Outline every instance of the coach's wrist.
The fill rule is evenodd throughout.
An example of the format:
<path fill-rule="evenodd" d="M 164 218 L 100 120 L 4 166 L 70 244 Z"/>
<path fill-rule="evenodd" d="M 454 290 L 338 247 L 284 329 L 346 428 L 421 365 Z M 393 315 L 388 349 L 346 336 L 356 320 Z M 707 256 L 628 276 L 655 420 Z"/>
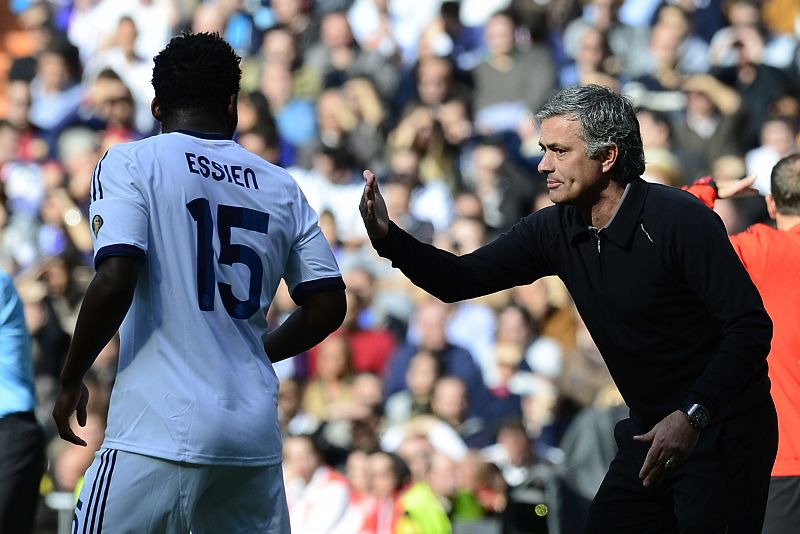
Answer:
<path fill-rule="evenodd" d="M 703 430 L 711 423 L 711 412 L 703 405 L 696 403 L 688 403 L 682 410 L 689 424 L 694 428 L 698 430 Z"/>

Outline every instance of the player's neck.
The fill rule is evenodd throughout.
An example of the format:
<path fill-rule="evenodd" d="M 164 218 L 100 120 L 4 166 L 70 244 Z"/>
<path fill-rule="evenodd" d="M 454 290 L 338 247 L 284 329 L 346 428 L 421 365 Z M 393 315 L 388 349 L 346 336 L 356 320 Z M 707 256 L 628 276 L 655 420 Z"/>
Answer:
<path fill-rule="evenodd" d="M 786 215 L 777 213 L 775 219 L 778 230 L 786 231 L 792 228 L 800 223 L 800 215 Z"/>
<path fill-rule="evenodd" d="M 167 133 L 179 130 L 185 130 L 197 132 L 219 134 L 228 139 L 232 139 L 235 126 L 231 127 L 226 121 L 214 116 L 201 114 L 176 112 L 171 116 L 162 121 L 162 132 Z"/>

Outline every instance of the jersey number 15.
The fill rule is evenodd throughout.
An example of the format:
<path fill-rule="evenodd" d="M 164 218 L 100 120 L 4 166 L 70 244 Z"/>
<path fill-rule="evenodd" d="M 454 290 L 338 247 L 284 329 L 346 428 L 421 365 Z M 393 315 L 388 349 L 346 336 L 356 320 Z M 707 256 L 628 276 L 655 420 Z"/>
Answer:
<path fill-rule="evenodd" d="M 225 205 L 219 205 L 217 209 L 217 229 L 220 245 L 219 263 L 224 265 L 243 264 L 250 270 L 248 299 L 244 301 L 237 299 L 233 294 L 231 285 L 223 282 L 216 283 L 213 243 L 213 231 L 214 223 L 209 202 L 206 198 L 196 198 L 185 205 L 197 224 L 197 287 L 199 308 L 204 311 L 213 311 L 215 298 L 215 286 L 217 286 L 224 306 L 229 315 L 237 319 L 249 319 L 260 307 L 260 298 L 262 290 L 263 266 L 258 253 L 250 247 L 230 242 L 232 228 L 238 228 L 266 234 L 268 230 L 269 214 L 248 208 Z"/>

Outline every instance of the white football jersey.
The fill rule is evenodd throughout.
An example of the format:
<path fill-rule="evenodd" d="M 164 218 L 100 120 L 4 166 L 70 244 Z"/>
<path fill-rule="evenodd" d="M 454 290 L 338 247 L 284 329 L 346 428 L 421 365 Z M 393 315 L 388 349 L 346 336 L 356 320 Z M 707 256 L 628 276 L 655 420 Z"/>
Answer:
<path fill-rule="evenodd" d="M 281 442 L 277 413 L 278 381 L 261 343 L 267 329 L 265 315 L 282 277 L 298 303 L 310 292 L 344 287 L 335 259 L 318 226 L 318 218 L 287 171 L 263 161 L 233 141 L 212 135 L 179 131 L 112 147 L 96 166 L 91 186 L 90 223 L 94 240 L 95 265 L 110 255 L 129 255 L 143 261 L 132 305 L 122 325 L 119 370 L 112 394 L 104 447 L 191 463 L 241 465 L 267 465 L 281 462 Z"/>

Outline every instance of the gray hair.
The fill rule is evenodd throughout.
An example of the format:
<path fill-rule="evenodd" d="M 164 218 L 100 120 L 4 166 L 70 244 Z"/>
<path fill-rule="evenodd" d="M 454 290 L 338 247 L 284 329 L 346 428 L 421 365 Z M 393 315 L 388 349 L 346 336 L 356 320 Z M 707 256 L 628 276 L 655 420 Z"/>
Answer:
<path fill-rule="evenodd" d="M 599 159 L 612 145 L 618 148 L 618 157 L 612 170 L 618 179 L 628 182 L 642 175 L 645 169 L 644 151 L 634 106 L 629 99 L 603 86 L 592 84 L 570 87 L 559 92 L 546 102 L 534 117 L 538 124 L 551 117 L 564 116 L 579 121 L 581 139 L 586 143 L 586 156 L 591 159 Z"/>

